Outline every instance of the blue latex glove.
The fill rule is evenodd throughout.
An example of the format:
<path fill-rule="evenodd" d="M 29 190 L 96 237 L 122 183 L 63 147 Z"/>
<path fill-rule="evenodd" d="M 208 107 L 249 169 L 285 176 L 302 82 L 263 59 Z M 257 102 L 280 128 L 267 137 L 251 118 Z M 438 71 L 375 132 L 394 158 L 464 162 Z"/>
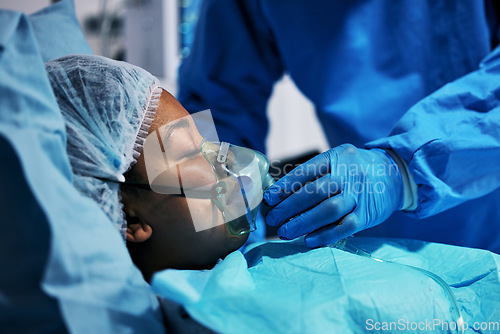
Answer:
<path fill-rule="evenodd" d="M 281 225 L 277 235 L 284 239 L 292 239 L 307 234 L 305 241 L 310 248 L 326 245 L 383 222 L 396 210 L 402 207 L 403 199 L 403 183 L 398 166 L 384 150 L 374 149 L 359 149 L 349 144 L 345 144 L 332 149 L 317 156 L 296 168 L 273 185 L 264 195 L 264 200 L 271 208 L 266 217 L 266 222 L 273 226 Z"/>

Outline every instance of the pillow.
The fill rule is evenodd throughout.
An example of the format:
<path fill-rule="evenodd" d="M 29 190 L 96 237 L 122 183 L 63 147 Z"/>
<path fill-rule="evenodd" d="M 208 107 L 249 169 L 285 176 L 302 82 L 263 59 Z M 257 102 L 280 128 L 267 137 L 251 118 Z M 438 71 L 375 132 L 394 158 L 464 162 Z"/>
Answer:
<path fill-rule="evenodd" d="M 0 327 L 2 332 L 10 333 L 31 332 L 112 333 L 133 332 L 164 333 L 164 328 L 158 302 L 150 288 L 132 262 L 121 237 L 95 202 L 81 195 L 72 185 L 72 173 L 66 150 L 66 137 L 64 121 L 56 103 L 29 20 L 24 14 L 0 9 L 0 165 L 0 296 Z"/>
<path fill-rule="evenodd" d="M 3 191 L 9 189 L 7 197 L 7 192 L 0 194 L 1 202 L 0 206 L 3 212 L 2 217 L 9 216 L 9 223 L 3 219 L 0 223 L 3 231 L 8 231 L 8 235 L 1 235 L 0 240 L 0 271 L 4 274 L 0 275 L 0 326 L 7 332 L 27 333 L 34 330 L 33 323 L 39 323 L 36 329 L 42 332 L 67 332 L 63 317 L 59 311 L 56 299 L 49 296 L 37 287 L 42 279 L 45 271 L 45 264 L 49 255 L 51 238 L 50 233 L 50 226 L 42 209 L 34 197 L 25 179 L 20 162 L 16 153 L 6 138 L 0 132 L 0 154 L 3 160 L 0 166 L 0 187 Z"/>
<path fill-rule="evenodd" d="M 73 0 L 62 0 L 29 16 L 42 57 L 43 63 L 69 54 L 94 54 L 86 40 L 76 17 Z"/>

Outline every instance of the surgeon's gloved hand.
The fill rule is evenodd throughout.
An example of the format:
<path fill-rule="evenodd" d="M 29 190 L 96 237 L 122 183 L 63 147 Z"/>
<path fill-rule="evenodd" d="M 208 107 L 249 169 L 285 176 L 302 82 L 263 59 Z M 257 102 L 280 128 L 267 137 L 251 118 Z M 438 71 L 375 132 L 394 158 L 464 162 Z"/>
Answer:
<path fill-rule="evenodd" d="M 305 243 L 311 248 L 330 244 L 355 233 L 381 223 L 403 205 L 403 181 L 398 166 L 386 151 L 379 149 L 359 149 L 349 144 L 345 144 L 334 148 L 319 155 L 296 168 L 269 188 L 264 195 L 264 200 L 271 208 L 266 217 L 266 222 L 273 226 L 281 226 L 277 232 L 281 239 L 292 239 L 306 234 Z"/>

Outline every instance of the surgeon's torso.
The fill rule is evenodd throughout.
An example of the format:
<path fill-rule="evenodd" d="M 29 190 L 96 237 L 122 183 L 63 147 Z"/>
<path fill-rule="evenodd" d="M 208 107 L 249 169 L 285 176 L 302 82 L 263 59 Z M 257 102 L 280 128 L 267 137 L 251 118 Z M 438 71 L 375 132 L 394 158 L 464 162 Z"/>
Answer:
<path fill-rule="evenodd" d="M 324 128 L 332 147 L 345 142 L 361 145 L 368 141 L 388 135 L 392 127 L 408 108 L 443 85 L 477 68 L 480 61 L 491 49 L 490 35 L 483 1 L 430 1 L 407 2 L 383 1 L 262 0 L 263 14 L 267 19 L 286 69 L 300 89 L 316 106 Z"/>

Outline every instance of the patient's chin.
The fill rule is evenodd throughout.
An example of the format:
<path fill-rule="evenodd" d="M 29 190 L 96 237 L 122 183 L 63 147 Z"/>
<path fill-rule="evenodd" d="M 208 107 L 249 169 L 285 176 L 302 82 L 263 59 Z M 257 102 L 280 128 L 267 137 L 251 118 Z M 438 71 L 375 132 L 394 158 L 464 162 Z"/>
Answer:
<path fill-rule="evenodd" d="M 207 231 L 206 232 L 211 235 L 202 238 L 206 239 L 202 241 L 199 250 L 200 256 L 204 259 L 203 264 L 206 268 L 203 269 L 210 269 L 217 263 L 219 259 L 223 259 L 232 252 L 238 250 L 248 239 L 249 235 L 245 234 L 237 236 L 231 234 L 225 223 Z"/>
<path fill-rule="evenodd" d="M 231 234 L 228 229 L 226 225 L 226 237 L 225 235 L 226 242 L 225 247 L 226 245 L 226 247 L 220 257 L 225 258 L 226 256 L 242 247 L 248 239 L 249 238 L 249 234 L 248 233 L 236 236 Z"/>

